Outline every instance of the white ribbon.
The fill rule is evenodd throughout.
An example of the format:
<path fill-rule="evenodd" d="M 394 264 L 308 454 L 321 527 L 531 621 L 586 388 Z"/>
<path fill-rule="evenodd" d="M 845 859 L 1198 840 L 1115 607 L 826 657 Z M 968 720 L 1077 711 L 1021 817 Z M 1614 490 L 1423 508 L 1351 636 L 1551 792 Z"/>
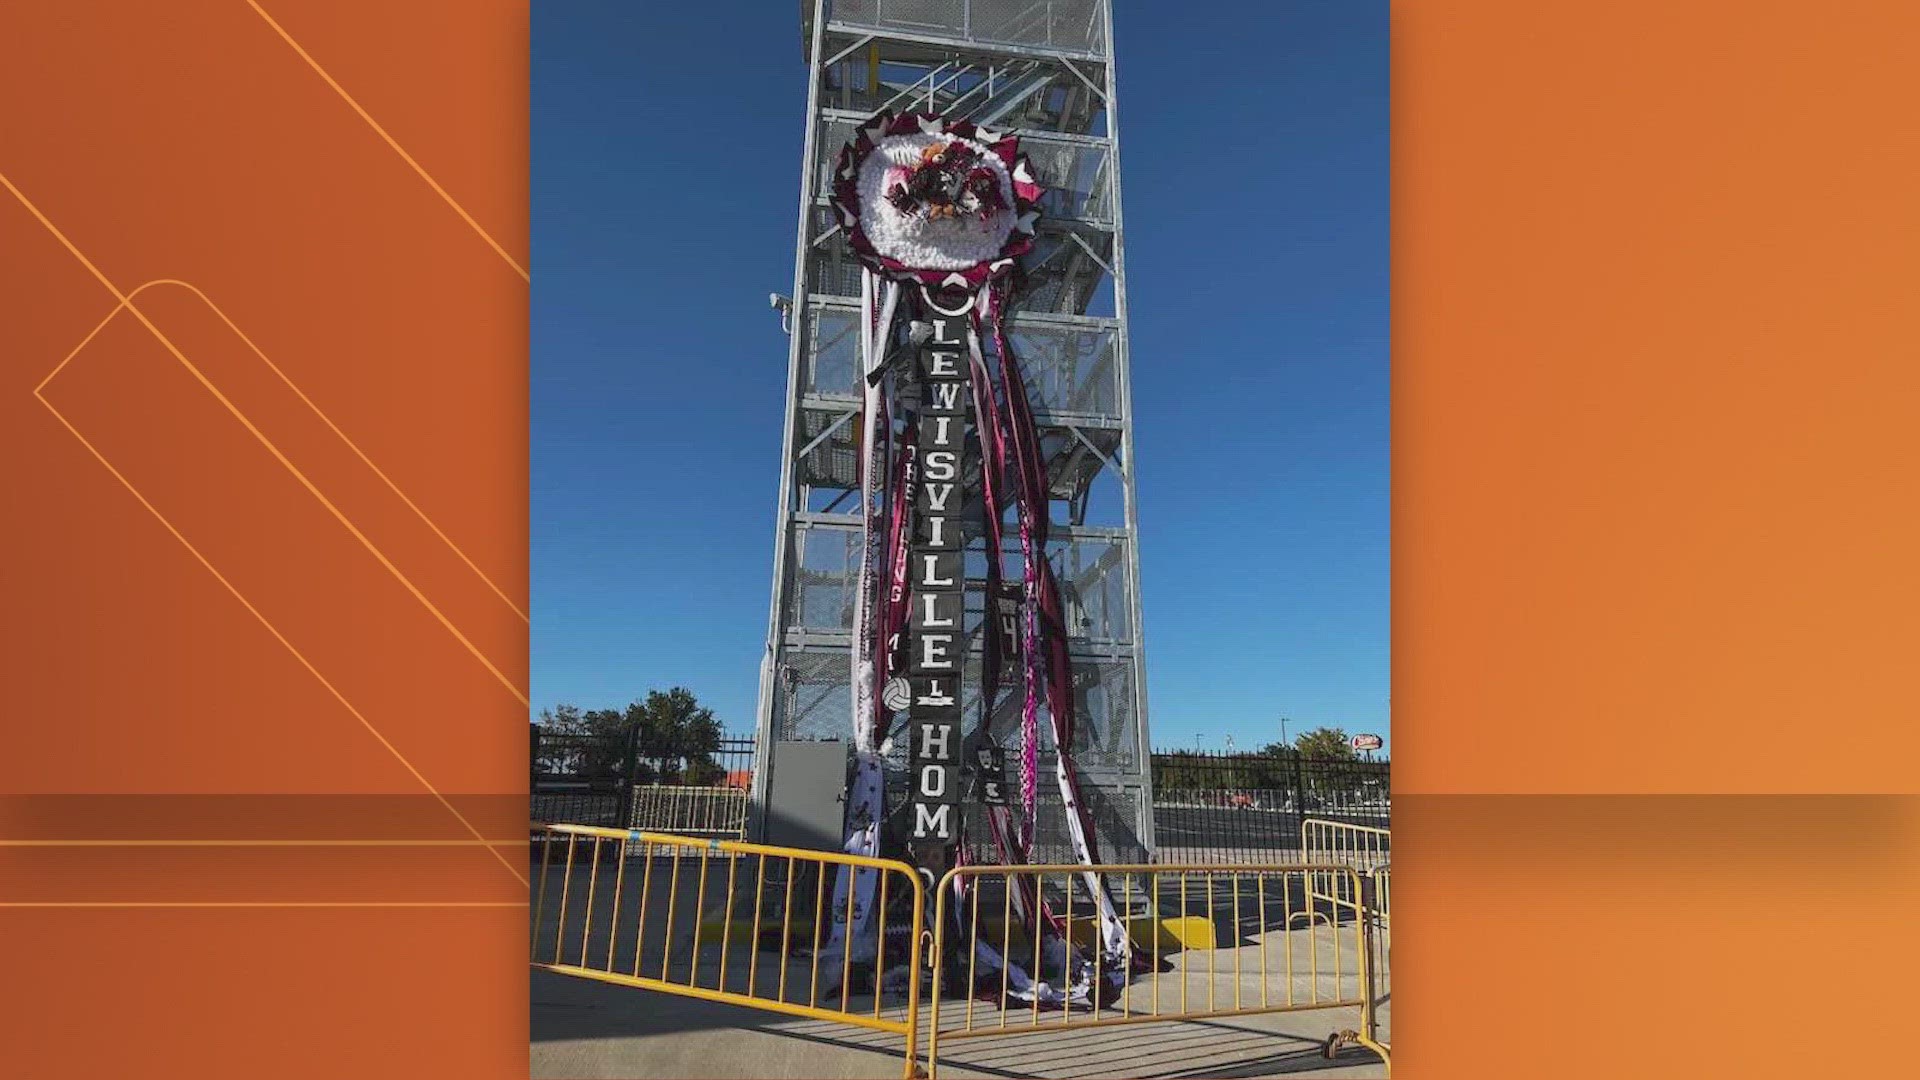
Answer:
<path fill-rule="evenodd" d="M 899 294 L 898 283 L 883 282 L 869 271 L 862 271 L 862 291 L 860 388 L 863 396 L 861 438 L 863 442 L 860 479 L 863 544 L 856 585 L 851 646 L 851 699 L 854 748 L 860 752 L 875 752 L 874 723 L 875 668 L 873 658 L 874 578 L 879 561 L 885 506 L 876 506 L 877 497 L 884 493 L 886 460 L 892 433 L 878 431 L 883 388 L 871 376 L 884 365 Z"/>
<path fill-rule="evenodd" d="M 861 473 L 862 552 L 857 579 L 851 643 L 850 678 L 855 775 L 848 791 L 843 852 L 877 858 L 884 801 L 884 767 L 876 737 L 875 666 L 873 657 L 874 583 L 884 529 L 884 493 L 891 432 L 879 430 L 883 390 L 872 375 L 884 365 L 900 288 L 863 270 L 860 339 L 862 361 L 860 384 L 863 395 Z M 835 955 L 846 949 L 858 960 L 869 954 L 877 871 L 863 867 L 852 873 L 851 892 L 848 885 L 849 867 L 842 865 L 837 873 L 831 900 L 833 919 L 827 950 Z"/>

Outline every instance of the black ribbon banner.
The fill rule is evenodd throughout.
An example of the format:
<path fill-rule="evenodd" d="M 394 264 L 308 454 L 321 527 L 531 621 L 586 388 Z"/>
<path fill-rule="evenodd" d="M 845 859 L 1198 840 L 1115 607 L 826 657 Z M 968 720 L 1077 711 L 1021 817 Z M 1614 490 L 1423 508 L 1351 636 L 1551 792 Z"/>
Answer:
<path fill-rule="evenodd" d="M 957 835 L 962 733 L 959 687 L 964 661 L 963 461 L 967 415 L 966 359 L 968 324 L 966 317 L 933 314 L 929 337 L 918 353 L 917 371 L 921 392 L 918 444 L 921 481 L 916 492 L 910 575 L 909 658 L 912 694 L 909 711 L 912 782 L 912 838 L 916 841 L 952 842 Z"/>

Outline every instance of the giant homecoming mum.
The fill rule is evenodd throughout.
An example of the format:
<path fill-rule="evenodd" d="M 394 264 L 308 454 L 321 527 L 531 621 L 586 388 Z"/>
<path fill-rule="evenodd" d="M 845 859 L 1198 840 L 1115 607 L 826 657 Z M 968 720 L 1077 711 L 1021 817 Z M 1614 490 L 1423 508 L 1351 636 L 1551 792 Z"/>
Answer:
<path fill-rule="evenodd" d="M 1049 483 L 1026 387 L 1005 330 L 1018 261 L 1033 248 L 1042 192 L 1015 136 L 927 113 L 881 113 L 859 126 L 836 160 L 831 206 L 862 266 L 861 514 L 864 539 L 854 601 L 851 655 L 851 710 L 856 769 L 847 796 L 845 851 L 880 855 L 887 756 L 903 733 L 909 736 L 915 786 L 903 838 L 923 872 L 936 879 L 977 843 L 1004 864 L 1031 863 L 1038 810 L 1040 713 L 1049 719 L 1065 833 L 1081 866 L 1098 864 L 1094 832 L 1073 759 L 1075 704 L 1059 590 L 1047 558 Z M 1059 916 L 1029 879 L 1008 898 L 1040 960 L 1031 973 L 978 940 L 970 946 L 984 985 L 1042 1005 L 1097 1007 L 1134 965 L 1124 925 L 1099 874 L 1081 874 L 1101 931 L 1091 953 L 1067 939 Z M 1018 583 L 1018 634 L 984 633 L 976 686 L 961 689 L 968 645 L 955 629 L 966 584 L 959 570 L 937 571 L 964 521 L 984 554 L 986 596 L 996 604 L 1005 578 Z M 836 886 L 830 955 L 874 956 L 874 871 L 844 871 Z M 1014 797 L 981 795 L 1005 790 L 990 720 L 1004 677 L 1019 706 L 1018 786 Z M 1006 511 L 1014 510 L 1019 567 L 1009 572 Z M 979 470 L 971 479 L 954 465 L 970 450 Z M 977 515 L 947 497 L 984 503 Z"/>
<path fill-rule="evenodd" d="M 930 114 L 880 114 L 861 126 L 840 155 L 832 198 L 840 222 L 863 264 L 885 278 L 918 283 L 938 291 L 974 290 L 991 278 L 1002 276 L 1031 248 L 1041 189 L 1033 180 L 1029 163 L 1018 153 L 1018 138 L 977 127 L 968 120 L 948 122 Z"/>

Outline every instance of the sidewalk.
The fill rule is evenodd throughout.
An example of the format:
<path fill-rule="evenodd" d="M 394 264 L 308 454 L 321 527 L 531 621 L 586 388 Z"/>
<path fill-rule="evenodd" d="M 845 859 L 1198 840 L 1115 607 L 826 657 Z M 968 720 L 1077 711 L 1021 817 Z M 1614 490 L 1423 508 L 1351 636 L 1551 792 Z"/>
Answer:
<path fill-rule="evenodd" d="M 773 1078 L 891 1078 L 900 1076 L 904 1043 L 898 1036 L 536 971 L 531 978 L 531 1077 L 574 1080 L 678 1078 Z M 1321 1040 L 1333 1029 L 1358 1027 L 1357 1008 L 1157 1024 L 1125 1025 L 1071 1034 L 1032 1034 L 942 1041 L 941 1077 L 1126 1078 L 1236 1078 L 1301 1073 L 1328 1080 L 1386 1075 L 1374 1054 L 1356 1046 L 1331 1063 L 1320 1055 Z"/>

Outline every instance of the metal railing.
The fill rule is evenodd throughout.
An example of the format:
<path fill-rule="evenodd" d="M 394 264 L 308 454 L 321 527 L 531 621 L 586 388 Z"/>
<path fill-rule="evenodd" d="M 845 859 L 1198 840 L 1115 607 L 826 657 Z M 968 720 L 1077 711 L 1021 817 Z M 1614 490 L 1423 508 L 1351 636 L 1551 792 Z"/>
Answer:
<path fill-rule="evenodd" d="M 1390 808 L 1391 761 L 1309 757 L 1291 753 L 1240 753 L 1157 749 L 1152 756 L 1156 791 L 1173 798 L 1177 793 L 1190 799 L 1226 798 L 1238 793 L 1267 793 L 1265 805 L 1325 816 L 1386 818 Z"/>
<path fill-rule="evenodd" d="M 633 789 L 629 827 L 636 830 L 697 837 L 744 840 L 748 819 L 748 791 L 744 788 L 720 786 L 700 787 L 683 787 L 664 785 L 636 785 Z"/>
<path fill-rule="evenodd" d="M 535 822 L 532 826 L 538 869 L 531 915 L 533 969 L 902 1035 L 904 1041 L 903 1077 L 913 1077 L 919 1024 L 924 883 L 910 866 L 897 861 L 612 828 Z M 876 873 L 871 957 L 851 934 L 834 935 L 833 924 L 847 920 L 860 872 Z"/>
<path fill-rule="evenodd" d="M 1390 995 L 1390 945 L 1391 941 L 1390 876 L 1391 835 L 1389 830 L 1324 819 L 1309 819 L 1301 824 L 1302 857 L 1312 862 L 1350 867 L 1358 877 L 1315 874 L 1308 877 L 1309 900 L 1346 912 L 1362 924 L 1368 940 L 1372 978 L 1369 989 L 1376 1018 Z M 1390 1039 L 1380 1038 L 1381 1045 L 1390 1046 Z"/>
<path fill-rule="evenodd" d="M 1356 870 L 1328 865 L 1110 865 L 1091 867 L 1063 864 L 1025 867 L 963 866 L 948 872 L 936 890 L 933 988 L 928 1055 L 930 1077 L 937 1077 L 941 1042 L 966 1038 L 1080 1031 L 1112 1025 L 1342 1008 L 1358 1010 L 1358 1029 L 1335 1030 L 1322 1047 L 1329 1058 L 1348 1044 L 1363 1044 L 1387 1059 L 1388 1049 L 1376 1038 L 1368 920 L 1363 912 L 1343 919 L 1341 908 L 1312 901 L 1308 879 L 1315 874 L 1349 878 L 1351 895 L 1361 895 Z M 1086 888 L 1089 874 L 1098 874 L 1130 934 L 1129 972 L 1119 989 L 1108 988 L 1096 1004 L 1043 1007 L 1037 991 L 1029 1004 L 1009 996 L 1012 987 L 1005 963 L 981 970 L 983 954 L 1031 965 L 1030 978 L 1063 987 L 1073 981 L 1066 949 L 1043 950 L 1043 937 L 1024 927 L 1013 897 L 1041 897 L 1038 920 L 1048 920 L 1066 940 L 1091 945 L 1099 922 Z M 1094 952 L 1091 986 L 1102 987 L 1098 953 Z M 965 1002 L 953 1002 L 954 986 Z"/>
<path fill-rule="evenodd" d="M 754 766 L 755 739 L 751 736 L 725 734 L 696 752 L 668 751 L 650 745 L 636 728 L 595 732 L 566 732 L 549 730 L 538 723 L 530 725 L 530 772 L 535 786 L 572 782 L 610 781 L 640 784 L 648 783 L 745 786 Z"/>
<path fill-rule="evenodd" d="M 561 821 L 613 828 L 622 826 L 627 816 L 631 800 L 627 792 L 611 782 L 600 783 L 579 782 L 536 789 L 530 793 L 530 816 L 535 821 Z"/>
<path fill-rule="evenodd" d="M 1363 901 L 1384 920 L 1386 916 L 1385 905 L 1376 899 L 1368 898 L 1362 890 L 1373 886 L 1372 871 L 1390 864 L 1390 829 L 1311 817 L 1301 824 L 1301 847 L 1304 861 L 1352 868 L 1357 874 L 1351 879 L 1341 875 L 1317 876 L 1309 881 L 1310 898 L 1336 905 L 1357 913 Z"/>
<path fill-rule="evenodd" d="M 1066 52 L 1070 54 L 1101 54 L 1105 48 L 1104 0 L 962 0 L 941 4 L 896 0 L 833 0 L 828 6 L 829 21 L 843 27 L 1020 48 Z"/>
<path fill-rule="evenodd" d="M 1376 867 L 1371 873 L 1374 883 L 1372 910 L 1377 913 L 1378 921 L 1382 927 L 1390 927 L 1390 864 Z"/>
<path fill-rule="evenodd" d="M 1369 917 L 1368 930 L 1372 944 L 1371 955 L 1373 1010 L 1377 1028 L 1381 1012 L 1390 1000 L 1391 986 L 1390 946 L 1391 942 L 1390 907 L 1390 866 L 1382 865 L 1371 871 L 1372 905 L 1365 909 Z M 1379 1043 L 1390 1050 L 1390 1038 L 1376 1034 Z"/>
<path fill-rule="evenodd" d="M 1373 868 L 1363 889 L 1360 870 L 1327 863 L 1271 864 L 964 866 L 948 873 L 938 887 L 931 935 L 925 934 L 925 883 L 907 864 L 890 860 L 612 828 L 536 822 L 531 964 L 535 969 L 895 1034 L 903 1038 L 903 1076 L 914 1076 L 922 1017 L 931 1017 L 927 1062 L 936 1078 L 942 1040 L 1073 1031 L 1123 1024 L 1341 1009 L 1357 1012 L 1357 1026 L 1330 1031 L 1321 1049 L 1330 1059 L 1348 1044 L 1364 1045 L 1388 1060 L 1390 1045 L 1380 1032 L 1379 1010 L 1388 1001 L 1386 912 L 1370 906 L 1388 896 L 1388 868 Z M 982 955 L 1010 958 L 1053 987 L 1070 985 L 1066 951 L 1030 932 L 1013 897 L 1039 897 L 1038 913 L 1066 941 L 1090 947 L 1099 923 L 1087 889 L 1089 874 L 1098 874 L 1130 936 L 1127 977 L 1077 1004 L 1043 1006 L 1039 993 L 1010 999 L 1007 968 L 982 969 Z M 871 927 L 866 935 L 840 934 L 860 872 L 873 872 Z M 924 943 L 932 937 L 933 1008 L 921 1010 Z M 1092 986 L 1103 987 L 1099 954 L 1090 948 Z"/>
<path fill-rule="evenodd" d="M 1390 818 L 1390 763 L 1352 760 L 1324 760 L 1289 754 L 1245 753 L 1241 754 L 1159 750 L 1153 754 L 1155 832 L 1160 858 L 1166 861 L 1274 862 L 1291 859 L 1313 861 L 1300 846 L 1302 822 L 1311 817 L 1376 827 L 1386 827 Z"/>
<path fill-rule="evenodd" d="M 727 734 L 696 753 L 673 755 L 655 751 L 635 728 L 590 733 L 550 731 L 535 723 L 530 732 L 530 817 L 534 820 L 626 828 L 706 838 L 745 839 L 747 796 L 755 764 L 754 738 Z"/>

